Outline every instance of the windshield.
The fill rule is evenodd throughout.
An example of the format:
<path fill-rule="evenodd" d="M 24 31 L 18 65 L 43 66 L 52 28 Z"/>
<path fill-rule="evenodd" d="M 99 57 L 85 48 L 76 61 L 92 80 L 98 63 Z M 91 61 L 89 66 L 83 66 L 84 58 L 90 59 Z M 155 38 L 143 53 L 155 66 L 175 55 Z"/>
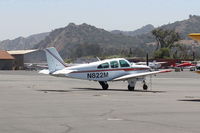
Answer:
<path fill-rule="evenodd" d="M 106 63 L 101 64 L 96 68 L 100 69 L 105 68 L 109 68 L 109 63 L 106 62 Z"/>
<path fill-rule="evenodd" d="M 125 60 L 119 60 L 120 66 L 123 67 L 130 67 L 129 63 Z"/>

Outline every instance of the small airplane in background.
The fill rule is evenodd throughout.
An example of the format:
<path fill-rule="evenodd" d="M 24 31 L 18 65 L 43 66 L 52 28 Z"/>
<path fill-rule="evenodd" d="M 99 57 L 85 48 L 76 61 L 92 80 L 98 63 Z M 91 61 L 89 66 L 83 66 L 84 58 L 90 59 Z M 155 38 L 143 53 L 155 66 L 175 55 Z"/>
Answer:
<path fill-rule="evenodd" d="M 148 62 L 148 63 L 148 66 L 153 69 L 155 70 L 159 70 L 157 69 L 161 68 L 161 65 L 166 63 L 168 62 L 156 62 L 155 60 L 152 62 Z M 147 62 L 138 62 L 134 64 L 138 65 L 146 65 L 147 63 Z"/>
<path fill-rule="evenodd" d="M 38 70 L 47 69 L 48 67 L 46 63 L 24 63 L 25 70 L 32 70 L 30 71 L 34 70 Z"/>
<path fill-rule="evenodd" d="M 130 91 L 134 91 L 135 87 L 137 81 L 142 81 L 143 85 L 143 90 L 147 90 L 148 88 L 147 83 L 146 85 L 145 77 L 149 75 L 154 75 L 160 73 L 171 72 L 172 70 L 151 71 L 150 67 L 145 65 L 136 65 L 135 63 L 131 63 L 125 59 L 123 58 L 118 58 L 103 60 L 86 64 L 84 64 L 68 67 L 60 56 L 56 49 L 52 47 L 50 48 L 45 49 L 47 60 L 48 65 L 48 69 L 42 70 L 38 73 L 47 74 L 49 74 L 53 76 L 64 77 L 74 78 L 88 80 L 94 81 L 98 81 L 101 86 L 102 86 L 103 90 L 107 90 L 109 86 L 107 82 L 112 81 L 127 81 L 128 83 L 128 90 Z"/>
<path fill-rule="evenodd" d="M 196 65 L 189 62 L 183 62 L 185 63 L 178 64 L 174 64 L 171 66 L 176 67 L 183 67 L 196 66 Z"/>
<path fill-rule="evenodd" d="M 170 66 L 176 69 L 179 68 L 179 72 L 181 70 L 182 72 L 184 68 L 188 68 L 192 71 L 194 71 L 196 67 L 196 64 L 193 64 L 189 62 L 182 62 L 184 63 L 176 64 L 175 63 Z"/>

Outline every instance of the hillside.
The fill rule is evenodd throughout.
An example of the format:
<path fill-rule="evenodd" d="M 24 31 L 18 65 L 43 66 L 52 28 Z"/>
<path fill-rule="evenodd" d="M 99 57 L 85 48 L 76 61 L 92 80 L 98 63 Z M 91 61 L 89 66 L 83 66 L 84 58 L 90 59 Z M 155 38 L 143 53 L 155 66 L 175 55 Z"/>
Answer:
<path fill-rule="evenodd" d="M 144 49 L 144 44 L 143 39 L 136 37 L 132 37 L 119 34 L 113 34 L 103 29 L 100 29 L 93 26 L 87 24 L 75 25 L 74 23 L 70 23 L 69 25 L 63 28 L 57 29 L 53 31 L 42 41 L 35 46 L 35 48 L 39 48 L 42 49 L 48 47 L 56 47 L 61 54 L 64 58 L 78 57 L 85 56 L 101 56 L 118 54 L 118 55 L 125 50 L 129 50 L 129 48 L 136 49 L 134 48 L 139 48 L 143 47 Z"/>
<path fill-rule="evenodd" d="M 188 36 L 189 33 L 199 33 L 200 31 L 200 16 L 192 15 L 191 15 L 188 17 L 190 18 L 182 21 L 179 21 L 169 24 L 161 26 L 161 28 L 170 29 L 175 29 L 176 32 L 180 33 L 180 34 L 183 40 L 184 39 L 189 39 Z"/>
<path fill-rule="evenodd" d="M 11 40 L 5 40 L 0 42 L 0 49 L 7 50 L 16 50 L 27 49 L 31 49 L 35 46 L 34 45 L 38 43 L 42 40 L 47 36 L 50 34 L 47 32 L 45 33 L 43 33 L 32 35 L 26 38 L 22 37 L 19 37 L 15 39 Z"/>
<path fill-rule="evenodd" d="M 111 31 L 111 33 L 118 34 L 122 34 L 128 36 L 134 36 L 146 34 L 150 32 L 154 29 L 156 28 L 152 25 L 150 24 L 149 24 L 145 26 L 143 26 L 143 27 L 133 31 L 125 31 L 115 30 Z"/>

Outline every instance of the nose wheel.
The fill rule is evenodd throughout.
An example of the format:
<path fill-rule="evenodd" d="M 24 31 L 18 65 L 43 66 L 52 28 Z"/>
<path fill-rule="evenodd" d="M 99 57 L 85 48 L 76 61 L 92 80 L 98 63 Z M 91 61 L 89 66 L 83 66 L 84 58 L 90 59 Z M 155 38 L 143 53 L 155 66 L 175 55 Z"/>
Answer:
<path fill-rule="evenodd" d="M 148 87 L 145 83 L 143 86 L 143 90 L 147 90 L 148 88 Z"/>
<path fill-rule="evenodd" d="M 99 81 L 99 83 L 102 87 L 103 90 L 107 90 L 109 86 L 107 82 L 105 81 Z"/>
<path fill-rule="evenodd" d="M 144 82 L 143 86 L 143 90 L 145 90 L 145 92 L 148 88 L 148 86 L 146 84 L 145 80 L 143 80 L 143 84 Z"/>

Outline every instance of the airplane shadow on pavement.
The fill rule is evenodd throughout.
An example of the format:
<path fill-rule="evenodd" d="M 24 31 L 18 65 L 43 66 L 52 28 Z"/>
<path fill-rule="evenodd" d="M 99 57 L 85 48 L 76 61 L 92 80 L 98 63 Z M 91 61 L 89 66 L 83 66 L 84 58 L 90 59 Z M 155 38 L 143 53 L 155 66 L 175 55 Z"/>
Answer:
<path fill-rule="evenodd" d="M 177 100 L 180 101 L 193 102 L 200 102 L 200 99 L 179 99 L 181 100 Z"/>
<path fill-rule="evenodd" d="M 83 91 L 107 91 L 105 92 L 113 91 L 117 91 L 121 92 L 119 91 L 124 92 L 134 92 L 132 93 L 136 92 L 149 93 L 164 93 L 167 91 L 157 91 L 149 90 L 145 91 L 143 90 L 139 90 L 129 91 L 125 89 L 112 89 L 104 90 L 100 88 L 73 88 L 69 90 L 58 90 L 60 89 L 56 90 L 58 89 L 47 90 L 43 89 L 45 90 L 38 90 L 36 91 L 41 91 L 45 93 L 50 92 L 62 92 L 60 93 L 64 92 L 62 93 L 68 92 Z"/>
<path fill-rule="evenodd" d="M 129 91 L 126 89 L 112 89 L 104 90 L 100 88 L 73 88 L 74 90 L 85 91 L 92 91 L 90 90 L 99 91 L 117 91 L 130 92 L 144 92 L 144 93 L 146 92 L 149 93 L 147 92 L 152 93 L 164 93 L 167 91 L 160 91 L 146 90 L 148 91 L 140 90 Z"/>
<path fill-rule="evenodd" d="M 71 90 L 57 90 L 53 89 L 55 90 L 38 90 L 36 91 L 41 91 L 45 93 L 52 92 L 64 92 L 62 93 L 67 92 L 71 92 Z"/>

